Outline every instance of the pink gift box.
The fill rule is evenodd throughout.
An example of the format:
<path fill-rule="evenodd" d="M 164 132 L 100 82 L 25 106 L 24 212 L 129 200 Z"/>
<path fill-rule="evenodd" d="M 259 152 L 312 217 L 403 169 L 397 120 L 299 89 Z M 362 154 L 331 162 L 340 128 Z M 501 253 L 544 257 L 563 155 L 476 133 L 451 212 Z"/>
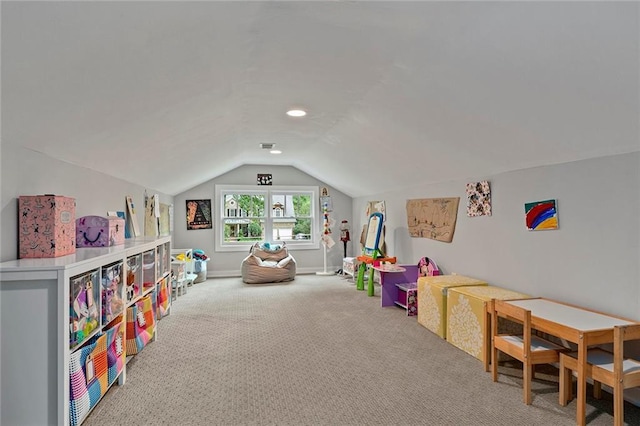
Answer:
<path fill-rule="evenodd" d="M 76 220 L 76 236 L 75 243 L 77 247 L 106 247 L 115 245 L 124 244 L 124 230 L 125 224 L 124 219 L 117 217 L 85 216 Z"/>
<path fill-rule="evenodd" d="M 49 195 L 38 195 L 34 196 L 22 196 L 18 197 L 19 258 L 44 258 L 57 257 L 75 253 L 76 249 L 75 240 L 76 229 L 75 214 L 75 199 L 63 196 Z"/>

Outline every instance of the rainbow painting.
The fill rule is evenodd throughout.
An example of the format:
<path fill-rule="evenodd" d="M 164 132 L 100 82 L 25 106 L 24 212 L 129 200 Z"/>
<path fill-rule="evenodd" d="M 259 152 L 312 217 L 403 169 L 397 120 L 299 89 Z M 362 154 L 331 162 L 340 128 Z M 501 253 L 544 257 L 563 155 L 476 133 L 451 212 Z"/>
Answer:
<path fill-rule="evenodd" d="M 549 230 L 558 229 L 558 215 L 556 203 L 556 200 L 547 200 L 543 201 L 525 203 L 525 213 L 526 225 L 528 230 Z"/>

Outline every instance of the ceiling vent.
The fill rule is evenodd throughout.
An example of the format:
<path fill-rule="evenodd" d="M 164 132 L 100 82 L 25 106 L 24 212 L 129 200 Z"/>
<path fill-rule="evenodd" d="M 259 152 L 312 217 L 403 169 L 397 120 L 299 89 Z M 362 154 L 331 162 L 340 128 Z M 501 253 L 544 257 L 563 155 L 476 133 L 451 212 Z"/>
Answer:
<path fill-rule="evenodd" d="M 271 150 L 276 145 L 273 143 L 261 143 L 260 146 L 262 149 Z"/>

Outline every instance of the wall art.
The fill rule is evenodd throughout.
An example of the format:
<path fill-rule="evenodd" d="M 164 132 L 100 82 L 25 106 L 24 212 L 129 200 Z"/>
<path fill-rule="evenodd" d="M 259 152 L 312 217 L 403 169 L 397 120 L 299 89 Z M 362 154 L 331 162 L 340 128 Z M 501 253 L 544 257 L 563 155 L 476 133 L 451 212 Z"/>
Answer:
<path fill-rule="evenodd" d="M 257 174 L 257 184 L 260 185 L 272 185 L 272 174 Z"/>
<path fill-rule="evenodd" d="M 556 200 L 552 199 L 548 200 L 525 203 L 525 214 L 526 226 L 528 230 L 551 230 L 558 229 L 558 214 Z"/>
<path fill-rule="evenodd" d="M 187 230 L 212 229 L 212 222 L 211 199 L 204 199 L 202 200 L 186 200 L 187 224 Z"/>
<path fill-rule="evenodd" d="M 491 216 L 491 195 L 489 181 L 479 181 L 481 182 L 466 183 L 467 207 L 467 217 L 476 217 L 485 215 L 487 216 Z"/>
<path fill-rule="evenodd" d="M 440 198 L 407 200 L 406 206 L 407 212 L 408 229 L 411 237 L 428 238 L 444 242 L 451 242 L 454 234 L 458 208 L 460 197 L 453 198 Z"/>

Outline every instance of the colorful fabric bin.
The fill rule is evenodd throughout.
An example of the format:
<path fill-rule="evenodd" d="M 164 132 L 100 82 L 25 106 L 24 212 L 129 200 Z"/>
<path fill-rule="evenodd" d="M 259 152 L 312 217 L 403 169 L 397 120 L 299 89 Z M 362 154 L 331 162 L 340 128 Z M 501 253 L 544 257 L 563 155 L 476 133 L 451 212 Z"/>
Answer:
<path fill-rule="evenodd" d="M 105 334 L 96 335 L 82 347 L 70 354 L 69 375 L 70 373 L 70 422 L 71 426 L 79 425 L 108 389 L 108 376 L 107 349 L 106 344 L 107 338 Z"/>
<path fill-rule="evenodd" d="M 126 340 L 126 355 L 133 355 L 139 353 L 149 342 L 153 338 L 155 329 L 155 318 L 154 307 L 155 303 L 150 295 L 146 295 L 127 309 Z"/>
<path fill-rule="evenodd" d="M 170 302 L 170 296 L 171 292 L 169 279 L 165 277 L 161 281 L 159 285 L 159 289 L 157 293 L 157 318 L 160 319 L 169 314 Z"/>
<path fill-rule="evenodd" d="M 442 338 L 447 338 L 447 298 L 448 290 L 455 287 L 468 286 L 486 286 L 489 284 L 481 280 L 461 275 L 439 275 L 433 276 L 419 277 L 417 282 L 418 286 L 418 304 L 421 308 L 418 310 L 417 319 L 418 323 L 422 325 Z"/>
<path fill-rule="evenodd" d="M 529 299 L 529 295 L 495 286 L 465 287 L 451 288 L 448 293 L 447 310 L 447 341 L 452 344 L 484 362 L 486 367 L 489 362 L 489 353 L 491 336 L 489 312 L 488 306 L 491 299 L 504 300 Z"/>
<path fill-rule="evenodd" d="M 106 336 L 108 375 L 108 385 L 111 386 L 123 370 L 126 361 L 125 340 L 125 324 L 121 315 L 113 321 L 111 327 L 105 331 Z"/>

